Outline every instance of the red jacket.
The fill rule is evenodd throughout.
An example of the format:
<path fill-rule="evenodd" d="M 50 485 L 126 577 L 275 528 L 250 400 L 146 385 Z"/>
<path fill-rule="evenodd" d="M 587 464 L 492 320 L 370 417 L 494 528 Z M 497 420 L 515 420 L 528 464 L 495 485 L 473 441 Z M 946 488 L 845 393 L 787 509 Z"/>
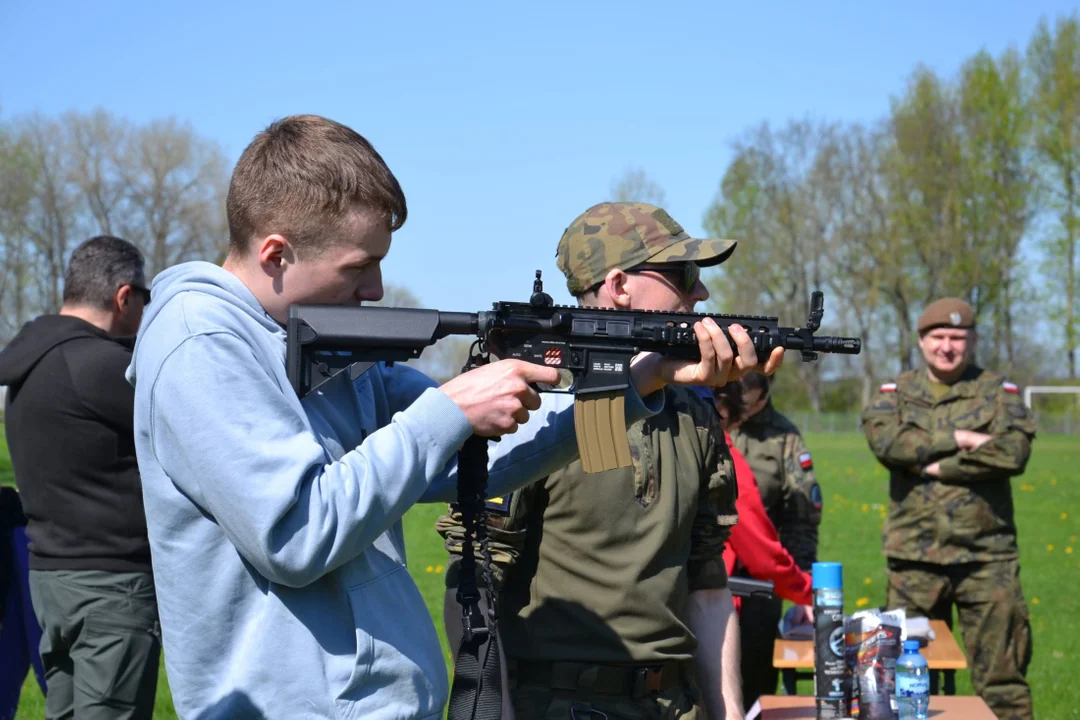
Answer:
<path fill-rule="evenodd" d="M 730 435 L 724 433 L 734 461 L 738 492 L 736 507 L 739 519 L 732 530 L 724 551 L 724 559 L 728 574 L 732 575 L 737 563 L 756 579 L 773 581 L 776 596 L 800 604 L 812 604 L 812 586 L 810 574 L 800 569 L 790 554 L 780 543 L 777 531 L 766 513 L 754 475 L 744 456 L 735 448 Z M 742 598 L 734 598 L 738 610 Z"/>

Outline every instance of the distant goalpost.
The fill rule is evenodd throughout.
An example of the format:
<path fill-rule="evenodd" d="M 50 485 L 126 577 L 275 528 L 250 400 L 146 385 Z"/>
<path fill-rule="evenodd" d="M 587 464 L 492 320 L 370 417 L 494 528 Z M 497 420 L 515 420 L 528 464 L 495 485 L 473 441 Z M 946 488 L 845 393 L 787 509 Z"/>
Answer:
<path fill-rule="evenodd" d="M 1080 395 L 1080 386 L 1027 386 L 1024 391 L 1024 403 L 1030 410 L 1032 407 L 1032 396 L 1036 394 L 1076 394 Z"/>

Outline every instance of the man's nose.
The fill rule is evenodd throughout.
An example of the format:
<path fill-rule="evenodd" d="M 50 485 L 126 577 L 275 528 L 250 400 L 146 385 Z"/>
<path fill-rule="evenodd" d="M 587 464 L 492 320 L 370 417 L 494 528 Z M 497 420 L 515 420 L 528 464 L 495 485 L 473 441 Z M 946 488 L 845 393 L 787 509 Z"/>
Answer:
<path fill-rule="evenodd" d="M 694 303 L 706 301 L 710 296 L 708 289 L 700 279 L 695 282 L 695 283 L 691 290 L 690 298 Z"/>
<path fill-rule="evenodd" d="M 384 288 L 381 279 L 378 283 L 360 287 L 355 294 L 355 298 L 360 301 L 379 302 L 384 296 Z"/>

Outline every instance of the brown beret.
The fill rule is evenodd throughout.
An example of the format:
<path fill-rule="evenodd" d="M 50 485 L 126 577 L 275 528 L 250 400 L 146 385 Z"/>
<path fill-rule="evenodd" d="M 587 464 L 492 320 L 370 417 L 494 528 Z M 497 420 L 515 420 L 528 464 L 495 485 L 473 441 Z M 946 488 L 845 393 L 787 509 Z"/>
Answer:
<path fill-rule="evenodd" d="M 975 328 L 975 316 L 973 308 L 966 302 L 958 298 L 943 298 L 928 305 L 919 319 L 917 328 L 918 332 L 922 333 L 934 328 L 943 327 L 966 329 Z"/>

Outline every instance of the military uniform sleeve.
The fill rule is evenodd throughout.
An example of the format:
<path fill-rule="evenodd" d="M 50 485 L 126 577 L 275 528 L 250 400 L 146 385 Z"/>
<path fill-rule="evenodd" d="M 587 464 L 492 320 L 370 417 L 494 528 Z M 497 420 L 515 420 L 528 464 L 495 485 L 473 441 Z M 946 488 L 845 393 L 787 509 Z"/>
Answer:
<path fill-rule="evenodd" d="M 727 588 L 728 577 L 723 557 L 724 547 L 738 519 L 736 504 L 738 493 L 734 464 L 717 417 L 714 413 L 698 432 L 703 432 L 705 449 L 698 508 L 692 527 L 690 555 L 688 561 L 689 591 Z"/>
<path fill-rule="evenodd" d="M 823 501 L 822 494 L 814 472 L 812 457 L 801 435 L 797 432 L 790 432 L 785 440 L 783 461 L 785 476 L 783 508 L 783 518 L 780 531 L 781 542 L 788 550 L 802 570 L 809 571 L 816 560 L 818 543 L 818 529 L 821 522 Z"/>
<path fill-rule="evenodd" d="M 519 559 L 527 534 L 527 516 L 538 488 L 543 480 L 500 497 L 489 498 L 486 503 L 486 524 L 489 540 L 488 546 L 493 560 L 492 574 L 495 587 L 501 587 L 507 572 Z M 464 530 L 461 511 L 457 505 L 451 504 L 444 515 L 437 519 L 435 529 L 444 539 L 444 546 L 449 554 L 445 576 L 446 588 L 456 588 L 459 583 L 459 572 L 464 536 Z M 481 582 L 481 564 L 484 560 L 479 544 L 474 541 L 473 549 L 477 564 L 477 582 Z"/>
<path fill-rule="evenodd" d="M 894 383 L 888 383 L 882 386 L 876 396 L 862 413 L 862 426 L 871 450 L 881 463 L 889 468 L 917 472 L 926 465 L 955 453 L 958 449 L 952 432 L 947 431 L 931 432 L 912 423 L 902 421 L 899 394 Z"/>
<path fill-rule="evenodd" d="M 973 450 L 963 450 L 953 456 L 940 460 L 939 480 L 949 482 L 973 482 L 998 479 L 1022 474 L 1030 457 L 1031 445 L 1036 433 L 1035 420 L 1023 403 L 1015 385 L 1006 382 L 997 389 L 995 396 L 995 414 L 991 426 L 992 439 Z"/>

